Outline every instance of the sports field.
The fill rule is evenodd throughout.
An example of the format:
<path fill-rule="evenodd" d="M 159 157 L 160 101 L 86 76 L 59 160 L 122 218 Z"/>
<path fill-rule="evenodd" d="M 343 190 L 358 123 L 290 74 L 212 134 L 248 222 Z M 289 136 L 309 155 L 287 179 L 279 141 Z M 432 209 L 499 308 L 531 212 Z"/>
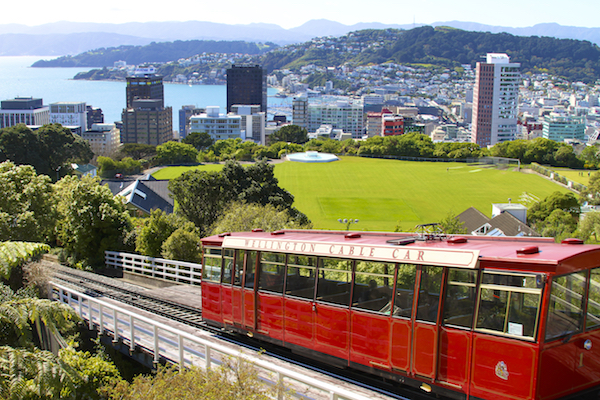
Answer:
<path fill-rule="evenodd" d="M 441 163 L 417 162 L 349 157 L 341 157 L 340 161 L 328 163 L 301 163 L 286 161 L 275 166 L 275 174 L 281 185 L 295 196 L 294 205 L 311 219 L 315 228 L 332 229 L 345 229 L 345 225 L 338 222 L 338 218 L 360 219 L 359 223 L 351 225 L 353 230 L 371 230 L 392 231 L 399 224 L 403 230 L 411 230 L 418 224 L 441 221 L 450 211 L 457 214 L 472 206 L 491 216 L 491 203 L 506 203 L 510 197 L 516 203 L 524 192 L 542 199 L 557 190 L 567 191 L 562 187 L 536 175 L 468 165 L 464 163 Z M 170 179 L 182 173 L 185 167 L 170 167 L 153 174 L 158 179 Z M 219 165 L 206 165 L 199 168 L 212 170 L 219 169 Z"/>

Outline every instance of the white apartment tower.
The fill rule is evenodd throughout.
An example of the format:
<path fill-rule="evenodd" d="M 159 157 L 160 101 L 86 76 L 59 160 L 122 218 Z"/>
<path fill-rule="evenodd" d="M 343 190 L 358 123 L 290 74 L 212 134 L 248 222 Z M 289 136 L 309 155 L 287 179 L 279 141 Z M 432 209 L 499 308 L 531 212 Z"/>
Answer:
<path fill-rule="evenodd" d="M 87 119 L 86 102 L 58 102 L 50 104 L 50 123 L 58 123 L 67 127 L 73 127 L 77 126 L 81 128 L 81 132 L 86 130 L 87 124 Z"/>
<path fill-rule="evenodd" d="M 112 156 L 118 149 L 120 145 L 120 131 L 115 124 L 103 123 L 96 123 L 98 124 L 93 124 L 91 129 L 83 132 L 80 136 L 89 143 L 91 149 L 96 156 Z"/>
<path fill-rule="evenodd" d="M 478 62 L 476 68 L 476 80 L 473 95 L 472 141 L 483 147 L 492 146 L 500 142 L 514 140 L 517 135 L 517 119 L 520 76 L 520 63 L 511 63 L 507 54 L 488 53 L 485 63 Z"/>
<path fill-rule="evenodd" d="M 331 125 L 333 129 L 340 129 L 347 133 L 352 134 L 352 138 L 357 139 L 362 138 L 364 127 L 364 106 L 361 100 L 336 100 L 328 102 L 310 103 L 301 99 L 294 99 L 293 106 L 293 123 L 306 128 L 309 132 L 316 132 L 321 125 Z"/>
<path fill-rule="evenodd" d="M 206 132 L 215 140 L 234 139 L 238 138 L 245 139 L 241 124 L 241 116 L 232 114 L 228 115 L 220 113 L 220 106 L 208 106 L 206 109 L 206 113 L 204 113 L 190 117 L 190 133 L 197 132 Z"/>
<path fill-rule="evenodd" d="M 260 105 L 232 105 L 230 115 L 239 115 L 241 118 L 241 129 L 245 131 L 244 135 L 246 140 L 251 140 L 259 144 L 265 144 L 266 113 L 260 111 Z"/>

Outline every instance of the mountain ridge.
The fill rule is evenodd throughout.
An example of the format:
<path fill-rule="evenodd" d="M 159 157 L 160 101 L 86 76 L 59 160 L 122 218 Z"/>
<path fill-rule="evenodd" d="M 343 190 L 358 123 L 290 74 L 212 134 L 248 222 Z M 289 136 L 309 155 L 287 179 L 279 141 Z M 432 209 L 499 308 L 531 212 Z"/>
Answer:
<path fill-rule="evenodd" d="M 474 22 L 450 21 L 427 24 L 386 24 L 375 22 L 348 25 L 325 19 L 309 20 L 296 28 L 285 29 L 276 24 L 258 23 L 232 25 L 202 21 L 129 23 L 118 24 L 102 23 L 78 23 L 65 21 L 34 26 L 15 24 L 0 24 L 0 55 L 25 55 L 34 54 L 35 40 L 44 41 L 46 52 L 37 54 L 54 55 L 72 55 L 102 47 L 113 47 L 117 45 L 144 45 L 153 42 L 185 40 L 243 41 L 252 42 L 272 42 L 282 45 L 305 42 L 315 37 L 330 36 L 341 36 L 354 31 L 366 29 L 409 29 L 426 25 L 435 26 L 447 26 L 463 30 L 494 33 L 505 32 L 520 36 L 546 36 L 562 39 L 588 40 L 596 45 L 600 44 L 600 28 L 593 28 L 564 26 L 554 23 L 537 24 L 530 27 L 517 28 L 487 25 Z M 63 37 L 50 35 L 71 35 L 67 38 L 73 42 L 71 47 Z M 27 41 L 28 36 L 18 35 L 37 35 L 34 40 Z M 123 40 L 117 44 L 114 40 Z M 60 42 L 55 45 L 54 41 Z"/>

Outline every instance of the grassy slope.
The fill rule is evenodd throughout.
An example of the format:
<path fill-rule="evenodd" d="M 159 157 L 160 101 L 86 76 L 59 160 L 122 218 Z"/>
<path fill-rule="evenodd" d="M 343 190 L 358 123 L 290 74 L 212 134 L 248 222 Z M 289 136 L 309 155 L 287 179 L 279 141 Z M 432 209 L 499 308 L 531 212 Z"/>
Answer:
<path fill-rule="evenodd" d="M 457 214 L 472 206 L 490 216 L 492 203 L 506 203 L 510 197 L 516 203 L 524 191 L 542 199 L 557 190 L 567 190 L 537 175 L 491 169 L 483 169 L 461 163 L 428 163 L 346 157 L 342 157 L 341 161 L 318 164 L 286 162 L 276 165 L 275 174 L 281 185 L 295 196 L 295 206 L 312 220 L 315 228 L 334 229 L 344 229 L 343 225 L 338 222 L 337 218 L 356 218 L 361 221 L 352 227 L 357 230 L 375 230 L 392 231 L 398 223 L 405 230 L 411 230 L 417 224 L 440 221 L 450 212 Z M 170 168 L 157 172 L 154 177 L 167 180 L 175 176 Z M 217 165 L 201 166 L 211 170 L 221 168 Z"/>

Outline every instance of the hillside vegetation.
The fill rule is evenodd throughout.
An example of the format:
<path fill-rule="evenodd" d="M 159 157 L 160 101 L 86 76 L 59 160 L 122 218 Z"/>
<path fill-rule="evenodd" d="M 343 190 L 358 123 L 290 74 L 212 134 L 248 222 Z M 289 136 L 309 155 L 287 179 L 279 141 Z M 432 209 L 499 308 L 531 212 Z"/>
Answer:
<path fill-rule="evenodd" d="M 243 60 L 261 64 L 270 72 L 277 69 L 288 69 L 295 70 L 307 64 L 326 66 L 381 64 L 387 62 L 408 65 L 428 65 L 433 67 L 456 68 L 468 64 L 474 66 L 488 52 L 508 53 L 512 62 L 521 63 L 522 72 L 545 72 L 574 81 L 593 82 L 600 78 L 600 48 L 588 41 L 533 36 L 529 37 L 517 36 L 506 33 L 472 32 L 452 28 L 427 26 L 404 31 L 395 29 L 377 30 L 373 29 L 357 31 L 338 38 L 326 37 L 279 48 L 272 43 L 258 44 L 246 42 L 186 41 L 155 43 L 145 46 L 124 46 L 98 49 L 74 56 L 61 57 L 55 60 L 35 62 L 34 67 L 94 67 L 112 66 L 115 60 L 123 60 L 130 64 L 150 63 L 154 62 L 167 63 L 206 52 L 213 53 L 244 54 Z M 172 76 L 176 64 L 166 64 L 159 67 L 159 73 L 166 77 Z M 188 70 L 175 73 L 201 72 L 207 66 L 197 65 Z M 92 79 L 91 76 L 81 76 L 80 79 Z"/>
<path fill-rule="evenodd" d="M 309 42 L 299 45 L 291 45 L 269 52 L 262 57 L 263 64 L 269 71 L 284 68 L 293 69 L 308 64 L 323 66 L 337 66 L 345 63 L 357 65 L 380 64 L 388 61 L 400 64 L 424 64 L 448 68 L 458 67 L 463 64 L 468 64 L 474 67 L 486 53 L 507 53 L 511 58 L 511 62 L 521 63 L 521 72 L 547 72 L 553 75 L 562 76 L 572 81 L 593 82 L 600 77 L 600 48 L 587 41 L 534 36 L 530 37 L 517 36 L 505 33 L 497 34 L 465 31 L 457 29 L 440 27 L 436 28 L 427 26 L 404 31 L 394 29 L 357 31 L 339 38 L 326 38 L 319 43 Z"/>
<path fill-rule="evenodd" d="M 142 46 L 133 46 L 129 45 L 107 48 L 101 48 L 89 51 L 73 56 L 66 56 L 51 60 L 40 60 L 34 63 L 31 67 L 112 67 L 115 61 L 126 61 L 128 65 L 136 65 L 146 63 L 164 63 L 204 53 L 236 53 L 254 55 L 261 54 L 278 46 L 272 43 L 260 44 L 238 41 L 219 41 L 191 40 L 189 41 L 181 41 L 154 43 Z"/>

